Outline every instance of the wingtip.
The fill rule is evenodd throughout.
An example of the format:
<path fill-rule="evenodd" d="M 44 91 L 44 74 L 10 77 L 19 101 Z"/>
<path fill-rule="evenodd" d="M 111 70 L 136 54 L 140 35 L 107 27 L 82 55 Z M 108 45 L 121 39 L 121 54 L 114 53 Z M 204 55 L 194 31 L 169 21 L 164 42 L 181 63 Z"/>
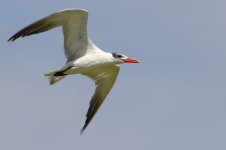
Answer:
<path fill-rule="evenodd" d="M 9 43 L 10 41 L 13 42 L 19 38 L 24 38 L 25 36 L 29 36 L 27 35 L 23 35 L 25 34 L 20 35 L 19 36 L 17 32 L 16 34 L 9 38 L 8 41 Z"/>
<path fill-rule="evenodd" d="M 80 135 L 82 135 L 85 130 L 87 126 L 87 124 L 85 124 L 80 131 Z"/>
<path fill-rule="evenodd" d="M 80 135 L 82 135 L 85 129 L 84 126 L 80 131 Z"/>
<path fill-rule="evenodd" d="M 8 39 L 7 42 L 13 42 L 14 40 L 13 41 L 12 37 Z"/>
<path fill-rule="evenodd" d="M 10 37 L 7 41 L 8 42 L 13 42 L 18 38 L 16 38 L 14 36 Z"/>

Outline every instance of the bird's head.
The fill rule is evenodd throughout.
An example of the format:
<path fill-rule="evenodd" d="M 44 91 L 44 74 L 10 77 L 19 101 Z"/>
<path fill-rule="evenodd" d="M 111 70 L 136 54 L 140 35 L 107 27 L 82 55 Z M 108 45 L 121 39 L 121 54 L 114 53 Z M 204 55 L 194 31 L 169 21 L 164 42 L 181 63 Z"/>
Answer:
<path fill-rule="evenodd" d="M 117 64 L 126 63 L 138 63 L 140 62 L 136 59 L 129 57 L 126 56 L 122 54 L 116 53 L 111 53 L 114 60 Z"/>

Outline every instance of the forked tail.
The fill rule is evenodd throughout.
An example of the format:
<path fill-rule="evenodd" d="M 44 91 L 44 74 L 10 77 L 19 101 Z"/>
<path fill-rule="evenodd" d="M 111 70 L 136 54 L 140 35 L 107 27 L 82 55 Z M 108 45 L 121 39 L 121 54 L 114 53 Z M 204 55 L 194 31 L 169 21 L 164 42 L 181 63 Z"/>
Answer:
<path fill-rule="evenodd" d="M 52 72 L 44 74 L 48 79 L 49 80 L 49 84 L 52 85 L 63 79 L 63 78 L 67 76 L 65 75 L 58 76 L 54 75 L 58 72 L 56 71 L 57 72 Z"/>
<path fill-rule="evenodd" d="M 68 66 L 66 63 L 67 67 L 64 67 L 55 71 L 44 74 L 46 77 L 47 75 L 47 77 L 49 81 L 50 85 L 54 84 L 61 80 L 65 77 L 66 77 L 67 73 L 66 75 L 66 71 L 67 71 L 74 67 L 75 66 Z"/>

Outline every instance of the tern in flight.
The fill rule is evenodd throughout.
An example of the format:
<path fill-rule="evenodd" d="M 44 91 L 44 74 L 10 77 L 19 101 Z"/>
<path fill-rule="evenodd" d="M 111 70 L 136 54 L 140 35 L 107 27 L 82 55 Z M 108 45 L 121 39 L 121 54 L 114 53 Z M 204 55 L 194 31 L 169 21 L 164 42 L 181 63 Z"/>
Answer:
<path fill-rule="evenodd" d="M 86 115 L 86 120 L 84 125 L 81 131 L 81 135 L 96 113 L 108 94 L 112 88 L 118 75 L 119 71 L 119 64 L 126 63 L 139 63 L 139 61 L 133 58 L 128 57 L 122 54 L 116 53 L 105 52 L 98 48 L 89 38 L 87 34 L 87 29 L 88 11 L 83 9 L 66 9 L 61 11 L 54 13 L 48 16 L 33 23 L 22 29 L 12 36 L 8 41 L 13 41 L 18 38 L 40 33 L 47 31 L 59 26 L 62 26 L 64 38 L 64 47 L 65 53 L 67 60 L 65 65 L 61 68 L 55 71 L 44 74 L 46 75 L 50 83 L 50 85 L 54 84 L 64 78 L 68 75 L 75 74 L 81 74 L 87 76 L 95 82 L 95 92 L 90 101 L 90 105 L 88 111 Z"/>

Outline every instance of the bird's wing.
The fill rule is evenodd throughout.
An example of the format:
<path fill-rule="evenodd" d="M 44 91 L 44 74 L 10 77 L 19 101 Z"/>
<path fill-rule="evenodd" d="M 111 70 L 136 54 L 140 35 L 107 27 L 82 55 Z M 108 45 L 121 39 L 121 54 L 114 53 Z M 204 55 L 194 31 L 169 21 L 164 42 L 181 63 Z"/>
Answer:
<path fill-rule="evenodd" d="M 31 24 L 24 28 L 19 31 L 11 37 L 8 41 L 13 41 L 20 37 L 23 37 L 47 31 L 56 27 L 61 26 L 63 27 L 64 41 L 65 54 L 69 62 L 70 61 L 80 57 L 84 55 L 85 55 L 87 47 L 88 39 L 87 33 L 87 29 L 88 11 L 81 9 L 65 9 L 67 10 L 60 11 L 52 14 Z"/>
<path fill-rule="evenodd" d="M 82 134 L 96 113 L 106 97 L 112 88 L 118 75 L 119 71 L 120 68 L 117 66 L 113 66 L 109 68 L 105 68 L 97 71 L 93 71 L 91 74 L 87 75 L 95 81 L 95 83 L 96 87 L 95 92 L 91 99 L 90 104 L 90 106 L 86 115 L 86 120 L 84 125 L 82 129 L 81 130 L 81 134 Z"/>

